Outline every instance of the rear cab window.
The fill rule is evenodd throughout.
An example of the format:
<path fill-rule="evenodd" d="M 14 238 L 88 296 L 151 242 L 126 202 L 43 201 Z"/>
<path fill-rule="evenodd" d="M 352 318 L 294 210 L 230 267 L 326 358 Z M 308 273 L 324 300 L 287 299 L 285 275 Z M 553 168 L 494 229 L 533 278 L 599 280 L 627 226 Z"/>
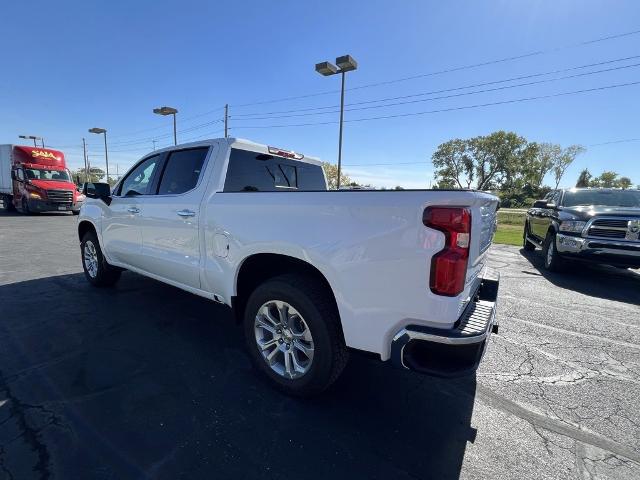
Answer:
<path fill-rule="evenodd" d="M 224 192 L 253 192 L 260 191 L 264 192 L 283 191 L 322 191 L 327 190 L 324 174 L 321 166 L 313 163 L 257 152 L 232 148 L 230 154 L 224 188 Z"/>

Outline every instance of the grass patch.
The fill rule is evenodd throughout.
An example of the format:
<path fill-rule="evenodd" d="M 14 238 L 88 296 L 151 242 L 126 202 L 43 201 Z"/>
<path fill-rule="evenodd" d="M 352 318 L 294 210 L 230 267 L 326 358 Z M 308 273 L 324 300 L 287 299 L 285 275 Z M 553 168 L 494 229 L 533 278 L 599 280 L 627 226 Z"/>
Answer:
<path fill-rule="evenodd" d="M 509 225 L 514 225 L 523 226 L 525 220 L 526 214 L 526 210 L 516 210 L 502 209 L 497 212 L 498 224 Z"/>
<path fill-rule="evenodd" d="M 522 239 L 523 227 L 520 225 L 514 225 L 504 224 L 498 223 L 498 227 L 493 240 L 494 243 L 511 245 L 520 246 L 522 245 Z"/>

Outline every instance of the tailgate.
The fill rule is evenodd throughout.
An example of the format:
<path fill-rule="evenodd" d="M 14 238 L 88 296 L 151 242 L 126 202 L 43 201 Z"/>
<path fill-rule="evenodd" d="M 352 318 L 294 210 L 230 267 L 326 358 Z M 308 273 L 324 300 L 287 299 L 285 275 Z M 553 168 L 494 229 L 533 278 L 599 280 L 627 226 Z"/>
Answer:
<path fill-rule="evenodd" d="M 486 264 L 486 256 L 489 248 L 492 242 L 496 227 L 498 199 L 493 196 L 485 194 L 478 194 L 478 199 L 472 204 L 472 220 L 471 243 L 467 274 L 466 285 L 471 294 L 479 285 L 480 275 Z"/>

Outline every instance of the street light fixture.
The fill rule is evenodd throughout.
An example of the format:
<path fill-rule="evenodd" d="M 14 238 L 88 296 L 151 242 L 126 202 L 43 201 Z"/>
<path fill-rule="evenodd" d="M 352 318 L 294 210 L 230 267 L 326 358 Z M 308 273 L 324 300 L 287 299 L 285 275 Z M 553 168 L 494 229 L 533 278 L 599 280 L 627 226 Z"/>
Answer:
<path fill-rule="evenodd" d="M 108 159 L 107 136 L 107 130 L 103 128 L 99 128 L 95 127 L 88 130 L 89 133 L 100 134 L 104 134 L 105 157 L 106 170 L 106 174 L 107 184 L 109 181 L 109 168 Z"/>
<path fill-rule="evenodd" d="M 176 114 L 178 111 L 176 108 L 165 106 L 157 108 L 153 108 L 153 113 L 165 116 L 169 115 L 173 115 L 173 123 L 174 141 L 174 145 L 177 145 L 177 141 L 176 118 Z"/>
<path fill-rule="evenodd" d="M 37 143 L 36 142 L 37 140 L 41 140 L 42 142 L 42 148 L 44 148 L 44 139 L 40 137 L 36 136 L 28 135 L 19 135 L 19 138 L 33 140 L 34 144 L 34 147 L 37 147 Z"/>
<path fill-rule="evenodd" d="M 345 55 L 340 57 L 336 58 L 336 62 L 337 66 L 327 61 L 316 64 L 315 69 L 317 72 L 324 76 L 329 76 L 337 74 L 341 74 L 341 96 L 340 111 L 339 134 L 338 166 L 337 189 L 340 189 L 341 164 L 342 150 L 343 127 L 344 107 L 345 79 L 345 73 L 357 69 L 357 62 L 349 55 Z"/>

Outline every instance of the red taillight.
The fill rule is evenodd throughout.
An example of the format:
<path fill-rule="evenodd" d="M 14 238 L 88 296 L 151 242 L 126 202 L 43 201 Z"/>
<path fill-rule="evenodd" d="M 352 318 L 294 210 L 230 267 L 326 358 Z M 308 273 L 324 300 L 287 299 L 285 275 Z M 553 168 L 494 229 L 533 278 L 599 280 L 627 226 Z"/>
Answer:
<path fill-rule="evenodd" d="M 471 225 L 471 214 L 468 208 L 460 207 L 442 207 L 437 206 L 426 208 L 423 213 L 423 225 L 442 231 L 445 235 L 445 247 L 431 258 L 430 287 L 433 293 L 446 296 L 456 296 L 464 290 L 469 253 Z"/>

